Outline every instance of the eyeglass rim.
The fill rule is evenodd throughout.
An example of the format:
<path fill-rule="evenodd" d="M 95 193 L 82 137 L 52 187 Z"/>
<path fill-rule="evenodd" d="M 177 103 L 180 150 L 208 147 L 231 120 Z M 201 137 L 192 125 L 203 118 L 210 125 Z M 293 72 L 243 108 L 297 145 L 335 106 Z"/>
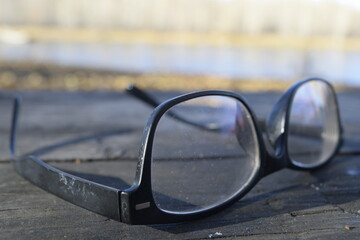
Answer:
<path fill-rule="evenodd" d="M 173 98 L 159 105 L 152 113 L 145 128 L 136 177 L 135 183 L 132 188 L 122 192 L 120 201 L 126 205 L 126 210 L 133 210 L 130 212 L 122 211 L 123 215 L 122 220 L 129 223 L 134 224 L 165 223 L 184 221 L 195 219 L 209 215 L 219 211 L 227 207 L 241 198 L 252 189 L 261 178 L 271 173 L 286 167 L 298 170 L 315 170 L 329 163 L 341 146 L 342 140 L 341 123 L 337 99 L 335 92 L 331 84 L 324 79 L 316 78 L 309 78 L 298 82 L 293 85 L 282 95 L 285 104 L 278 104 L 281 106 L 274 106 L 274 109 L 283 113 L 285 124 L 284 138 L 282 138 L 280 149 L 275 149 L 282 153 L 278 156 L 271 156 L 265 147 L 261 131 L 258 125 L 258 121 L 256 115 L 243 97 L 236 93 L 225 91 L 205 91 L 190 93 Z M 241 102 L 248 111 L 253 122 L 259 144 L 260 166 L 257 174 L 250 180 L 248 185 L 243 190 L 224 202 L 210 208 L 192 212 L 182 213 L 175 213 L 162 210 L 157 207 L 154 200 L 151 189 L 151 178 L 152 146 L 154 139 L 156 127 L 162 116 L 172 107 L 182 102 L 199 97 L 208 96 L 216 96 L 214 95 L 231 97 Z M 337 115 L 340 133 L 337 145 L 330 157 L 321 164 L 311 167 L 302 167 L 295 164 L 290 158 L 287 148 L 287 142 L 289 114 L 293 99 L 298 89 L 305 84 L 314 80 L 326 83 L 330 88 L 334 96 L 336 105 Z M 147 205 L 139 211 L 135 209 Z M 141 201 L 136 200 L 141 198 Z M 149 220 L 146 216 L 149 216 Z"/>
<path fill-rule="evenodd" d="M 295 83 L 281 96 L 276 105 L 273 109 L 278 108 L 277 112 L 284 112 L 281 116 L 282 119 L 277 119 L 278 122 L 284 121 L 284 132 L 283 137 L 280 138 L 279 145 L 276 150 L 278 154 L 277 158 L 284 159 L 289 164 L 285 167 L 296 170 L 316 170 L 328 164 L 333 158 L 339 150 L 343 144 L 343 131 L 340 114 L 339 105 L 336 92 L 332 84 L 331 84 L 326 80 L 321 78 L 314 77 L 310 78 L 307 78 Z M 327 160 L 319 163 L 320 164 L 309 164 L 305 165 L 297 164 L 291 157 L 288 150 L 288 139 L 290 124 L 290 115 L 293 102 L 295 96 L 297 92 L 303 85 L 307 84 L 312 81 L 316 81 L 324 83 L 328 88 L 332 94 L 335 105 L 335 116 L 337 119 L 337 126 L 339 130 L 339 135 L 337 141 L 336 146 L 333 151 L 329 156 Z M 272 122 L 271 116 L 272 114 L 270 112 L 267 122 Z"/>
<path fill-rule="evenodd" d="M 260 129 L 259 129 L 256 116 L 243 97 L 233 92 L 209 90 L 211 91 L 202 91 L 185 94 L 166 101 L 155 108 L 146 125 L 142 142 L 138 166 L 136 173 L 135 183 L 131 189 L 123 191 L 121 195 L 121 201 L 127 205 L 126 210 L 133 209 L 132 213 L 125 214 L 126 211 L 122 211 L 125 215 L 121 216 L 123 220 L 133 223 L 142 222 L 139 224 L 148 224 L 147 220 L 144 215 L 152 216 L 153 219 L 157 219 L 156 223 L 163 223 L 183 221 L 189 220 L 205 216 L 211 214 L 224 208 L 231 204 L 246 194 L 261 178 L 263 172 L 265 171 L 266 153 Z M 246 186 L 239 192 L 229 199 L 219 204 L 202 210 L 184 213 L 177 213 L 165 211 L 160 209 L 156 206 L 151 187 L 151 175 L 152 149 L 156 128 L 162 116 L 173 107 L 183 102 L 193 99 L 208 96 L 221 96 L 233 98 L 241 103 L 249 113 L 252 122 L 254 126 L 256 137 L 258 141 L 259 160 L 259 167 Z M 141 211 L 137 211 L 138 207 L 147 205 L 147 209 L 141 207 Z"/>

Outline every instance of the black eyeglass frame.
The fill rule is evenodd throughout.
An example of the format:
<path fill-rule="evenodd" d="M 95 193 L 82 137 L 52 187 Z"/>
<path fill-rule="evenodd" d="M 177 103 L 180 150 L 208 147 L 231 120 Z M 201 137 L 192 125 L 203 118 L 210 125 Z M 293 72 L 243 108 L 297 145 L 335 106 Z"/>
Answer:
<path fill-rule="evenodd" d="M 140 154 L 136 170 L 135 182 L 131 187 L 125 190 L 117 189 L 90 181 L 59 170 L 42 161 L 36 156 L 16 156 L 16 131 L 20 105 L 20 98 L 15 98 L 10 141 L 10 152 L 14 159 L 13 164 L 18 173 L 36 185 L 74 204 L 115 220 L 131 224 L 154 224 L 186 221 L 204 217 L 224 209 L 242 197 L 255 186 L 258 181 L 269 174 L 284 168 L 289 168 L 299 170 L 315 170 L 328 163 L 335 155 L 342 144 L 342 131 L 337 99 L 334 89 L 327 81 L 317 78 L 309 78 L 295 84 L 285 92 L 274 107 L 267 121 L 269 138 L 276 139 L 274 145 L 275 155 L 270 154 L 265 147 L 264 139 L 254 112 L 240 95 L 232 92 L 222 91 L 204 91 L 185 94 L 166 101 L 154 109 L 145 127 L 140 150 Z M 258 171 L 242 190 L 225 202 L 207 209 L 189 213 L 177 213 L 167 212 L 158 208 L 153 197 L 151 186 L 152 147 L 154 140 L 156 128 L 161 118 L 165 114 L 174 106 L 182 102 L 195 98 L 215 95 L 233 98 L 240 102 L 249 112 L 255 128 L 258 141 L 260 167 Z M 336 147 L 328 159 L 320 164 L 308 167 L 300 166 L 292 161 L 288 153 L 287 140 L 291 105 L 296 92 L 302 85 L 312 81 L 321 81 L 328 85 L 332 92 L 336 106 L 336 112 L 338 121 L 339 137 Z"/>

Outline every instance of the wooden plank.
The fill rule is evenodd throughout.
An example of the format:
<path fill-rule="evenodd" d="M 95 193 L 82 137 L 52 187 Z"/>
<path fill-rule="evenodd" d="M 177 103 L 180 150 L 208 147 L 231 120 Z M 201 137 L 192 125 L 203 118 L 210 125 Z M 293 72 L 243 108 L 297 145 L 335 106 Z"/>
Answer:
<path fill-rule="evenodd" d="M 276 239 L 297 239 L 322 238 L 345 239 L 360 233 L 360 202 L 359 198 L 360 186 L 360 161 L 359 157 L 338 158 L 324 169 L 312 173 L 288 170 L 284 170 L 269 176 L 262 180 L 249 194 L 245 199 L 238 202 L 224 211 L 209 217 L 195 221 L 175 224 L 169 224 L 146 226 L 130 226 L 110 220 L 73 205 L 54 196 L 31 184 L 15 173 L 9 163 L 1 164 L 0 171 L 1 180 L 0 189 L 0 231 L 3 239 L 22 239 L 25 235 L 27 239 L 52 238 L 78 238 L 141 239 L 174 238 L 199 239 L 217 236 L 235 238 L 246 236 L 250 239 L 264 238 L 268 237 Z M 84 172 L 78 176 L 115 186 L 119 182 L 124 182 L 118 178 L 122 176 L 129 185 L 136 165 L 133 161 L 105 161 L 107 162 L 67 163 L 56 163 L 55 166 L 64 169 L 70 169 L 73 173 L 79 171 Z M 346 229 L 348 225 L 350 230 Z"/>
<path fill-rule="evenodd" d="M 354 239 L 360 235 L 360 156 L 348 156 L 338 157 L 330 164 L 316 172 L 306 172 L 283 170 L 265 178 L 243 199 L 224 211 L 209 217 L 195 221 L 182 223 L 144 226 L 131 226 L 113 221 L 73 205 L 46 192 L 33 185 L 14 172 L 7 156 L 2 155 L 0 165 L 0 229 L 1 239 L 41 239 L 45 238 L 58 239 L 62 238 L 79 239 L 200 239 L 214 238 L 269 239 Z M 131 127 L 137 131 L 115 137 L 87 141 L 56 150 L 43 157 L 48 160 L 55 166 L 85 178 L 111 186 L 125 188 L 133 182 L 141 131 L 151 110 L 130 97 L 115 93 L 24 93 L 24 103 L 22 123 L 24 127 L 19 143 L 24 152 L 43 146 L 47 146 L 74 138 L 85 137 L 97 132 L 107 132 L 115 130 L 125 130 Z M 354 110 L 358 106 L 359 94 L 350 92 L 339 95 L 341 113 L 344 121 L 346 143 L 344 151 L 358 151 L 360 126 Z M 276 93 L 254 93 L 245 95 L 259 116 L 265 116 L 278 97 Z M 8 121 L 10 117 L 7 102 L 0 103 L 1 123 Z M 5 136 L 7 128 L 4 124 L 0 124 L 1 137 Z M 159 94 L 162 100 L 176 93 Z M 0 144 L 0 153 L 6 152 L 6 144 Z"/>

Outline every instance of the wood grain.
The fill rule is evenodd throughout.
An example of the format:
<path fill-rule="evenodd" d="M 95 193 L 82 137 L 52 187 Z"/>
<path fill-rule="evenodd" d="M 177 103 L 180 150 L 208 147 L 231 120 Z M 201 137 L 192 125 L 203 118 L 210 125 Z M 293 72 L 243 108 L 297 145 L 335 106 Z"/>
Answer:
<path fill-rule="evenodd" d="M 195 221 L 182 223 L 144 226 L 131 226 L 108 219 L 73 205 L 48 193 L 33 185 L 14 172 L 6 154 L 6 144 L 7 127 L 5 123 L 9 118 L 8 105 L 2 102 L 0 108 L 2 113 L 0 131 L 2 135 L 0 171 L 0 239 L 206 239 L 213 238 L 238 239 L 357 239 L 360 233 L 360 156 L 350 153 L 358 151 L 360 144 L 360 123 L 357 118 L 360 95 L 357 91 L 339 94 L 341 112 L 345 130 L 345 145 L 342 151 L 348 152 L 347 155 L 336 157 L 332 163 L 317 171 L 311 172 L 294 171 L 286 169 L 264 178 L 246 197 L 220 213 Z M 33 92 L 24 94 L 24 108 L 21 122 L 24 126 L 19 141 L 21 152 L 31 151 L 39 147 L 55 144 L 75 137 L 88 136 L 95 132 L 106 132 L 115 129 L 134 129 L 133 133 L 111 137 L 106 140 L 90 140 L 65 147 L 44 155 L 45 159 L 55 166 L 84 178 L 112 186 L 123 187 L 130 186 L 134 178 L 138 145 L 141 137 L 141 130 L 151 109 L 120 93 L 51 93 Z M 279 95 L 274 93 L 244 94 L 259 116 L 265 116 Z M 160 94 L 162 100 L 177 93 Z"/>

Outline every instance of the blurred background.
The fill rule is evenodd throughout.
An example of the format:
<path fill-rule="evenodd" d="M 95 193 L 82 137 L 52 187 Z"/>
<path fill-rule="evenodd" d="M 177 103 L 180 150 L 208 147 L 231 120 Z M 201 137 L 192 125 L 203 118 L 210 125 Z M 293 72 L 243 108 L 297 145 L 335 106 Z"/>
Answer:
<path fill-rule="evenodd" d="M 90 0 L 0 0 L 0 89 L 9 89 L 122 90 L 131 82 L 143 87 L 163 90 L 222 89 L 255 91 L 262 90 L 279 90 L 304 77 L 313 76 L 322 77 L 339 86 L 347 88 L 360 86 L 360 26 L 360 2 L 355 0 Z"/>

